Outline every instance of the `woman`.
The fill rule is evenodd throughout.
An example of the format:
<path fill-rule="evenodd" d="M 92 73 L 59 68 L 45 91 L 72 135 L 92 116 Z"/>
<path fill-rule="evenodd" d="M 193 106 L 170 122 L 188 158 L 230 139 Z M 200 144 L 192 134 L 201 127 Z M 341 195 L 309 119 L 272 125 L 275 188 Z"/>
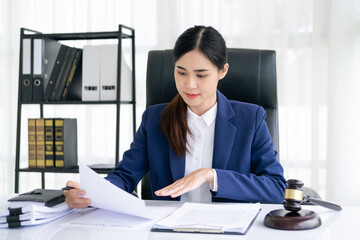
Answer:
<path fill-rule="evenodd" d="M 185 31 L 177 40 L 173 51 L 175 83 L 179 94 L 168 104 L 160 104 L 147 108 L 143 115 L 141 124 L 136 134 L 129 150 L 124 153 L 123 159 L 106 178 L 110 182 L 128 192 L 132 192 L 145 174 L 150 171 L 152 189 L 156 190 L 153 194 L 153 199 L 176 200 L 199 202 L 224 201 L 278 203 L 282 203 L 286 182 L 283 176 L 283 169 L 280 164 L 265 122 L 265 112 L 263 108 L 256 105 L 229 100 L 217 90 L 218 82 L 225 77 L 229 68 L 225 42 L 221 35 L 212 27 L 196 26 Z M 66 184 L 76 189 L 64 191 L 69 206 L 75 208 L 87 207 L 91 204 L 91 200 L 82 197 L 85 193 L 76 182 L 70 181 Z"/>

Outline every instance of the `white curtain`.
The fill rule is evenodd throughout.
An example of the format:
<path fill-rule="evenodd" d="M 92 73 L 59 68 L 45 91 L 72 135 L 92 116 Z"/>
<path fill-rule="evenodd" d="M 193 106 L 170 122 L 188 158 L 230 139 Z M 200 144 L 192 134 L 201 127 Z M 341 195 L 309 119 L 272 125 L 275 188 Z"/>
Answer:
<path fill-rule="evenodd" d="M 145 86 L 147 54 L 149 50 L 171 48 L 179 34 L 189 27 L 197 24 L 212 25 L 222 33 L 229 48 L 249 48 L 272 49 L 277 50 L 277 66 L 280 127 L 280 159 L 285 169 L 285 177 L 302 179 L 305 185 L 314 189 L 325 199 L 332 200 L 340 204 L 360 205 L 360 189 L 357 185 L 360 166 L 360 158 L 357 150 L 360 143 L 360 118 L 358 109 L 360 84 L 359 78 L 360 52 L 360 0 L 291 0 L 179 0 L 175 1 L 161 0 L 106 0 L 102 1 L 90 0 L 0 0 L 0 33 L 0 196 L 12 192 L 14 188 L 14 163 L 18 84 L 19 40 L 20 26 L 46 33 L 61 32 L 115 31 L 119 23 L 135 28 L 136 36 L 137 126 L 145 106 Z M 89 164 L 113 162 L 114 150 L 114 109 L 111 105 L 106 107 L 90 106 L 47 106 L 45 115 L 51 117 L 78 117 L 79 160 Z M 122 107 L 121 152 L 127 149 L 131 140 L 131 117 L 131 108 Z M 46 188 L 57 188 L 64 185 L 67 179 L 78 179 L 78 174 L 46 174 Z M 20 178 L 21 183 L 20 192 L 40 186 L 40 175 L 35 173 L 21 173 Z M 24 108 L 22 127 L 26 129 L 26 118 L 39 116 L 38 107 L 30 105 Z M 21 167 L 27 167 L 26 131 L 22 130 Z"/>

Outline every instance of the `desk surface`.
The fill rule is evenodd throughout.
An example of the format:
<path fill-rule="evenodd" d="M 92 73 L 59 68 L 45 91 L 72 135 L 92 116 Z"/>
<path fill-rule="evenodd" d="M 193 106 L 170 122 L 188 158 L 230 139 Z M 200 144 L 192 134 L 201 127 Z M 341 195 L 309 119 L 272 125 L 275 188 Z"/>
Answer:
<path fill-rule="evenodd" d="M 252 240 L 261 239 L 273 239 L 280 240 L 299 239 L 303 240 L 344 239 L 359 239 L 359 234 L 356 230 L 359 225 L 356 219 L 360 214 L 360 207 L 344 207 L 340 213 L 316 206 L 303 206 L 303 209 L 308 209 L 316 212 L 320 215 L 322 222 L 321 226 L 313 230 L 289 231 L 271 229 L 264 226 L 263 219 L 268 212 L 274 209 L 282 208 L 282 205 L 262 204 L 261 206 L 262 210 L 251 228 L 246 235 L 239 236 L 235 235 L 203 234 L 151 232 L 149 232 L 152 224 L 148 224 L 138 229 L 99 227 L 88 227 L 69 226 L 65 224 L 70 221 L 84 214 L 89 209 L 80 210 L 72 213 L 58 220 L 45 224 L 37 226 L 26 227 L 15 229 L 0 229 L 0 239 L 35 239 L 39 240 L 46 239 L 58 240 L 71 239 L 75 239 L 79 240 L 86 239 L 130 239 L 134 240 L 141 239 L 187 239 L 191 240 L 198 239 L 248 239 Z M 180 206 L 180 202 L 150 201 L 146 201 L 146 205 L 148 206 L 152 213 L 160 212 L 164 215 L 170 213 Z"/>

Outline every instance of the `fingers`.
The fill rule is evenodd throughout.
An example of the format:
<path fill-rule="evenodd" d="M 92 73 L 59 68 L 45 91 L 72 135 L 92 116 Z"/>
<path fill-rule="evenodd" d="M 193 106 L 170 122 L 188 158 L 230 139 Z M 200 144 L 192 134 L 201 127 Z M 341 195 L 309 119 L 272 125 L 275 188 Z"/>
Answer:
<path fill-rule="evenodd" d="M 155 192 L 156 195 L 159 196 L 170 196 L 173 198 L 175 198 L 187 192 L 186 189 L 181 185 L 186 181 L 183 179 L 181 179 L 176 182 L 166 187 Z"/>
<path fill-rule="evenodd" d="M 197 188 L 203 184 L 205 182 L 213 182 L 213 178 L 214 178 L 212 169 L 206 168 L 203 168 L 196 170 L 172 184 L 155 192 L 156 196 L 170 196 L 173 198 L 175 198 L 185 193 L 193 190 Z"/>
<path fill-rule="evenodd" d="M 77 182 L 70 180 L 68 182 L 67 180 L 66 186 L 68 187 L 72 187 L 78 189 L 80 188 L 80 184 Z"/>
<path fill-rule="evenodd" d="M 91 205 L 91 200 L 83 197 L 86 193 L 84 190 L 80 189 L 80 187 L 79 183 L 72 181 L 68 181 L 66 185 L 66 186 L 70 187 L 74 187 L 74 189 L 69 190 L 65 190 L 64 192 L 65 198 L 66 196 L 65 200 L 71 208 L 85 208 Z"/>

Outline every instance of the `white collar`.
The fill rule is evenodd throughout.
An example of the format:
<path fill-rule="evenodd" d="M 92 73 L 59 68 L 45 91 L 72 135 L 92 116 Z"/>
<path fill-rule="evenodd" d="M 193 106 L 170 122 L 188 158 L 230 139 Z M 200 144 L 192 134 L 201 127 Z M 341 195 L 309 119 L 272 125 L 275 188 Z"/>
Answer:
<path fill-rule="evenodd" d="M 191 110 L 188 106 L 187 109 L 187 120 L 191 122 L 196 120 L 197 119 L 201 118 L 206 124 L 208 126 L 215 120 L 217 112 L 217 102 L 215 105 L 208 110 L 203 114 L 200 116 L 199 116 L 192 111 Z"/>

